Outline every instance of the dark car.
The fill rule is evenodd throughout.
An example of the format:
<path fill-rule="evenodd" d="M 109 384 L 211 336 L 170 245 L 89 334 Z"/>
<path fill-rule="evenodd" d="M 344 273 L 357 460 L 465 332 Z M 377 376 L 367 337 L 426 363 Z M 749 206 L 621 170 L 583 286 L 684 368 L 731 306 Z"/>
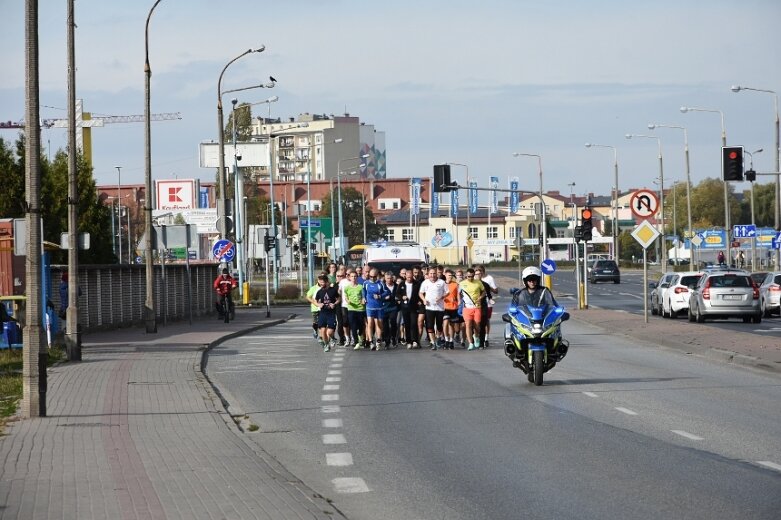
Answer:
<path fill-rule="evenodd" d="M 596 260 L 592 265 L 589 275 L 589 281 L 592 283 L 596 283 L 602 281 L 611 281 L 616 284 L 620 284 L 620 271 L 618 266 L 614 260 Z"/>

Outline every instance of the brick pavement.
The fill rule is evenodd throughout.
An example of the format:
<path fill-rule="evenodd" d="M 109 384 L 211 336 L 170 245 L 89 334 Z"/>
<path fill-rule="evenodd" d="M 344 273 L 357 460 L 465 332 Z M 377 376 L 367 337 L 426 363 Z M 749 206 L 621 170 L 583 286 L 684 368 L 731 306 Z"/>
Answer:
<path fill-rule="evenodd" d="M 292 309 L 274 308 L 271 318 L 265 318 L 265 310 L 239 309 L 236 320 L 227 325 L 217 320 L 202 318 L 190 325 L 185 322 L 161 327 L 156 335 L 148 335 L 141 329 L 126 329 L 84 335 L 83 362 L 62 364 L 49 370 L 48 417 L 9 423 L 6 436 L 0 439 L 0 518 L 49 519 L 177 519 L 204 518 L 267 519 L 342 518 L 341 514 L 258 447 L 244 439 L 201 371 L 203 349 L 225 338 L 278 322 L 287 317 Z"/>

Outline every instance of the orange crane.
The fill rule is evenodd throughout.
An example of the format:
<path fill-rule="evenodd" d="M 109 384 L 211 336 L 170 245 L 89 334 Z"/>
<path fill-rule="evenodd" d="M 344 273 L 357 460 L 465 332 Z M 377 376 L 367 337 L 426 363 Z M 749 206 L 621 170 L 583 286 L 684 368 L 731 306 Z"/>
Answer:
<path fill-rule="evenodd" d="M 100 116 L 92 117 L 90 113 L 83 111 L 83 103 L 82 99 L 76 99 L 76 137 L 77 147 L 81 149 L 86 160 L 91 164 L 92 160 L 91 127 L 102 127 L 106 124 L 141 122 L 145 120 L 144 115 L 112 116 Z M 41 121 L 41 128 L 68 128 L 68 119 L 45 119 Z M 150 118 L 152 121 L 181 120 L 181 113 L 163 113 L 151 114 Z M 0 121 L 0 129 L 20 129 L 25 127 L 24 122 Z"/>

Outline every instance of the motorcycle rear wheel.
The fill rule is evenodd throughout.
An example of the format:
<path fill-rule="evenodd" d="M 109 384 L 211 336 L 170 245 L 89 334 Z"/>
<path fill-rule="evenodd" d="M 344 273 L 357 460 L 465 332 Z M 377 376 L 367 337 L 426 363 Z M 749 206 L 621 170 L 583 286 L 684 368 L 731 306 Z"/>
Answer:
<path fill-rule="evenodd" d="M 533 382 L 535 386 L 540 386 L 543 384 L 544 362 L 544 351 L 534 351 L 533 354 Z"/>

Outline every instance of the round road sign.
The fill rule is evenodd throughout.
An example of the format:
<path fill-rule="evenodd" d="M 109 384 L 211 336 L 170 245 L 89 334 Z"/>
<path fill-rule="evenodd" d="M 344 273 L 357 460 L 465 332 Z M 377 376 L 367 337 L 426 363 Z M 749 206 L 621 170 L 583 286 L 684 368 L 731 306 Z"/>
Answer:
<path fill-rule="evenodd" d="M 630 207 L 633 214 L 639 218 L 644 219 L 649 218 L 656 214 L 659 204 L 659 200 L 655 192 L 644 188 L 633 193 L 630 199 Z"/>

